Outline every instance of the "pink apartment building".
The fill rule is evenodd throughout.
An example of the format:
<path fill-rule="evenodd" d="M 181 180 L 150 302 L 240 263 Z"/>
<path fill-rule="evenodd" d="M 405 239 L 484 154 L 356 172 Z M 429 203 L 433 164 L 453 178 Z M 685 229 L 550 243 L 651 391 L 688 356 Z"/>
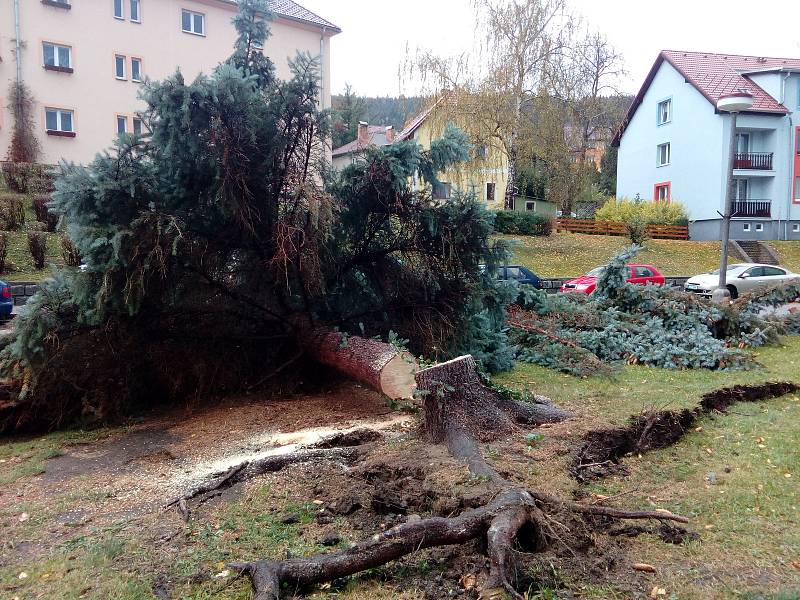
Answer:
<path fill-rule="evenodd" d="M 232 52 L 236 34 L 231 20 L 237 10 L 235 0 L 3 0 L 0 4 L 0 158 L 4 158 L 10 141 L 12 121 L 7 99 L 10 86 L 18 77 L 30 87 L 36 102 L 36 128 L 42 151 L 41 161 L 50 164 L 63 160 L 87 163 L 98 152 L 108 147 L 119 132 L 140 132 L 142 125 L 136 114 L 145 105 L 137 96 L 144 79 L 163 79 L 179 68 L 189 82 L 200 72 L 209 73 Z M 273 60 L 279 77 L 289 78 L 288 60 L 300 50 L 321 58 L 320 100 L 322 107 L 330 107 L 330 38 L 341 31 L 338 27 L 290 0 L 269 0 L 275 17 L 263 51 Z"/>

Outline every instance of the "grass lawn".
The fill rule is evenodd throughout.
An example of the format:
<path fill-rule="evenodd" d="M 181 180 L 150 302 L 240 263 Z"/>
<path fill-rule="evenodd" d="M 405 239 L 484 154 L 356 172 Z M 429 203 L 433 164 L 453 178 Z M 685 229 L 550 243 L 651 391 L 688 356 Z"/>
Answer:
<path fill-rule="evenodd" d="M 689 432 L 676 445 L 623 460 L 630 473 L 582 486 L 567 476 L 567 466 L 584 430 L 622 424 L 630 416 L 645 409 L 695 407 L 702 393 L 732 384 L 791 379 L 800 382 L 800 338 L 785 338 L 782 345 L 762 349 L 759 358 L 764 368 L 746 372 L 670 371 L 639 366 L 626 366 L 616 378 L 576 378 L 532 365 L 522 365 L 495 378 L 498 382 L 547 394 L 576 415 L 560 429 L 543 428 L 541 448 L 529 456 L 530 486 L 566 495 L 577 490 L 614 497 L 615 505 L 633 509 L 664 508 L 691 517 L 690 529 L 700 534 L 700 540 L 671 546 L 647 533 L 625 541 L 627 552 L 607 583 L 587 583 L 555 563 L 543 563 L 547 580 L 560 582 L 526 598 L 628 599 L 632 585 L 648 593 L 656 587 L 656 598 L 687 600 L 800 598 L 800 570 L 793 562 L 800 560 L 800 400 L 795 394 L 761 403 L 733 405 L 728 414 L 701 419 L 702 430 Z M 27 598 L 102 598 L 135 599 L 152 596 L 153 587 L 162 579 L 175 598 L 245 600 L 251 597 L 247 582 L 218 576 L 231 558 L 306 555 L 326 550 L 318 544 L 314 521 L 316 507 L 298 482 L 274 477 L 271 482 L 257 483 L 215 507 L 203 518 L 193 519 L 175 539 L 175 517 L 154 506 L 148 514 L 107 522 L 91 522 L 77 535 L 62 535 L 40 559 L 0 569 L 0 588 Z M 0 511 L 0 534 L 3 522 L 13 527 L 10 539 L 34 541 L 65 527 L 54 525 L 65 514 L 73 514 L 88 503 L 106 501 L 109 494 L 122 498 L 124 493 L 86 484 L 45 502 L 28 498 L 44 458 L 57 454 L 68 445 L 92 440 L 92 433 L 61 433 L 0 446 L 0 473 L 10 457 L 24 457 L 3 480 L 25 485 L 26 494 Z M 319 589 L 311 597 L 322 598 L 423 600 L 425 592 L 394 587 L 404 578 L 408 562 L 349 579 L 345 586 Z M 655 565 L 656 574 L 638 574 L 625 569 L 629 560 Z M 288 512 L 297 515 L 297 524 L 283 524 L 280 516 Z M 24 524 L 16 522 L 23 509 L 32 515 Z M 418 569 L 426 574 L 432 567 L 420 558 Z M 362 538 L 362 531 L 349 531 L 349 540 Z M 344 518 L 335 525 L 346 527 Z"/>
<path fill-rule="evenodd" d="M 796 272 L 800 272 L 800 241 L 771 241 L 767 243 L 778 253 L 782 265 Z"/>
<path fill-rule="evenodd" d="M 10 282 L 21 281 L 39 281 L 49 276 L 51 272 L 49 264 L 62 264 L 60 237 L 59 233 L 44 233 L 47 237 L 47 244 L 46 265 L 44 269 L 40 270 L 35 269 L 28 247 L 27 235 L 36 223 L 36 216 L 33 209 L 31 196 L 23 194 L 15 194 L 25 202 L 25 223 L 21 230 L 5 232 L 9 239 L 9 246 L 6 261 L 6 270 L 0 274 L 0 279 Z M 0 188 L 1 195 L 16 195 L 4 188 Z"/>
<path fill-rule="evenodd" d="M 577 276 L 605 263 L 618 251 L 629 245 L 628 239 L 621 236 L 605 236 L 559 232 L 547 237 L 527 236 L 497 236 L 515 242 L 514 261 L 530 268 L 541 277 L 560 277 Z M 719 244 L 715 242 L 704 242 L 669 240 L 648 240 L 643 251 L 637 257 L 638 261 L 655 265 L 664 274 L 670 276 L 693 275 L 711 270 L 719 264 Z"/>
<path fill-rule="evenodd" d="M 617 504 L 631 508 L 657 506 L 691 517 L 691 528 L 701 534 L 700 540 L 682 545 L 668 545 L 647 534 L 633 540 L 632 557 L 657 567 L 657 574 L 647 576 L 652 586 L 666 589 L 664 598 L 695 599 L 728 598 L 800 598 L 800 512 L 800 399 L 797 394 L 757 404 L 735 404 L 726 415 L 702 418 L 700 431 L 691 431 L 673 446 L 624 460 L 630 474 L 610 477 L 584 489 L 608 496 L 620 495 Z M 616 379 L 578 379 L 532 365 L 522 365 L 496 378 L 500 382 L 520 388 L 530 387 L 594 422 L 593 427 L 623 424 L 629 415 L 649 408 L 674 409 L 696 406 L 701 393 L 732 384 L 782 380 L 800 381 L 800 338 L 786 338 L 783 345 L 761 349 L 759 359 L 765 368 L 746 372 L 672 371 L 636 366 L 627 366 Z"/>

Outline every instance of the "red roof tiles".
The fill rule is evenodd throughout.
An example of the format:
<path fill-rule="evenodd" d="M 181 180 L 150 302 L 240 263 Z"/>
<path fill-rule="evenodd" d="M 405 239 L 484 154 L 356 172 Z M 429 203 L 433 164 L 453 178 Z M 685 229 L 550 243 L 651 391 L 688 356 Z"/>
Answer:
<path fill-rule="evenodd" d="M 786 114 L 788 110 L 751 79 L 748 74 L 764 71 L 786 69 L 800 69 L 800 59 L 762 57 L 711 53 L 665 50 L 660 53 L 632 104 L 612 143 L 617 146 L 624 131 L 643 98 L 661 64 L 666 60 L 714 106 L 719 98 L 724 95 L 744 90 L 753 95 L 754 99 L 753 107 L 748 112 Z"/>

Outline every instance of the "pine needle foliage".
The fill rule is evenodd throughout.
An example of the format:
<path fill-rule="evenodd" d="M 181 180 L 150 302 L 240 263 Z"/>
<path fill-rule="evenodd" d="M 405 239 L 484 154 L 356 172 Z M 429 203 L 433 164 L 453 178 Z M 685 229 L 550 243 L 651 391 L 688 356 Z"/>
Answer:
<path fill-rule="evenodd" d="M 48 209 L 61 217 L 82 267 L 60 270 L 28 303 L 12 335 L 2 340 L 1 367 L 12 388 L 12 399 L 0 408 L 0 430 L 53 427 L 76 421 L 112 420 L 136 406 L 233 392 L 252 386 L 299 352 L 301 323 L 311 322 L 362 335 L 400 334 L 417 354 L 446 357 L 472 351 L 488 371 L 510 367 L 512 356 L 504 330 L 505 306 L 518 292 L 492 279 L 493 268 L 508 254 L 505 245 L 489 243 L 493 218 L 472 195 L 440 202 L 410 184 L 415 174 L 432 183 L 440 172 L 470 155 L 465 134 L 451 126 L 425 150 L 411 141 L 373 150 L 335 179 L 327 174 L 328 114 L 318 109 L 319 66 L 315 58 L 300 53 L 290 64 L 292 78 L 278 81 L 272 64 L 259 50 L 268 34 L 269 16 L 265 0 L 242 0 L 234 22 L 239 34 L 232 57 L 210 73 L 187 83 L 181 73 L 145 86 L 147 136 L 124 136 L 86 167 L 65 164 Z"/>
<path fill-rule="evenodd" d="M 790 284 L 744 296 L 729 306 L 712 305 L 689 293 L 659 286 L 626 284 L 626 265 L 641 248 L 632 246 L 613 257 L 598 279 L 596 291 L 590 296 L 563 294 L 548 297 L 544 292 L 530 291 L 522 300 L 526 310 L 514 317 L 511 340 L 518 345 L 518 359 L 574 374 L 591 375 L 605 372 L 623 364 L 641 364 L 671 369 L 687 369 L 700 368 L 734 370 L 751 368 L 757 364 L 749 349 L 773 342 L 779 334 L 794 332 L 794 321 L 771 316 L 766 309 L 800 298 L 800 284 Z"/>

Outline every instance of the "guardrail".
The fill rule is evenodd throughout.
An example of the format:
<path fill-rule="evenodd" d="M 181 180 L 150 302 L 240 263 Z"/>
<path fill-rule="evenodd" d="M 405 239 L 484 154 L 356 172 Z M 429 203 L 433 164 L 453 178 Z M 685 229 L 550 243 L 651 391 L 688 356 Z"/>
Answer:
<path fill-rule="evenodd" d="M 557 223 L 557 231 L 566 231 L 574 233 L 580 233 L 600 235 L 624 236 L 629 234 L 625 223 L 617 221 L 600 221 L 584 219 L 558 218 Z M 655 239 L 666 239 L 689 240 L 689 228 L 685 226 L 659 225 L 646 225 L 648 236 Z"/>

